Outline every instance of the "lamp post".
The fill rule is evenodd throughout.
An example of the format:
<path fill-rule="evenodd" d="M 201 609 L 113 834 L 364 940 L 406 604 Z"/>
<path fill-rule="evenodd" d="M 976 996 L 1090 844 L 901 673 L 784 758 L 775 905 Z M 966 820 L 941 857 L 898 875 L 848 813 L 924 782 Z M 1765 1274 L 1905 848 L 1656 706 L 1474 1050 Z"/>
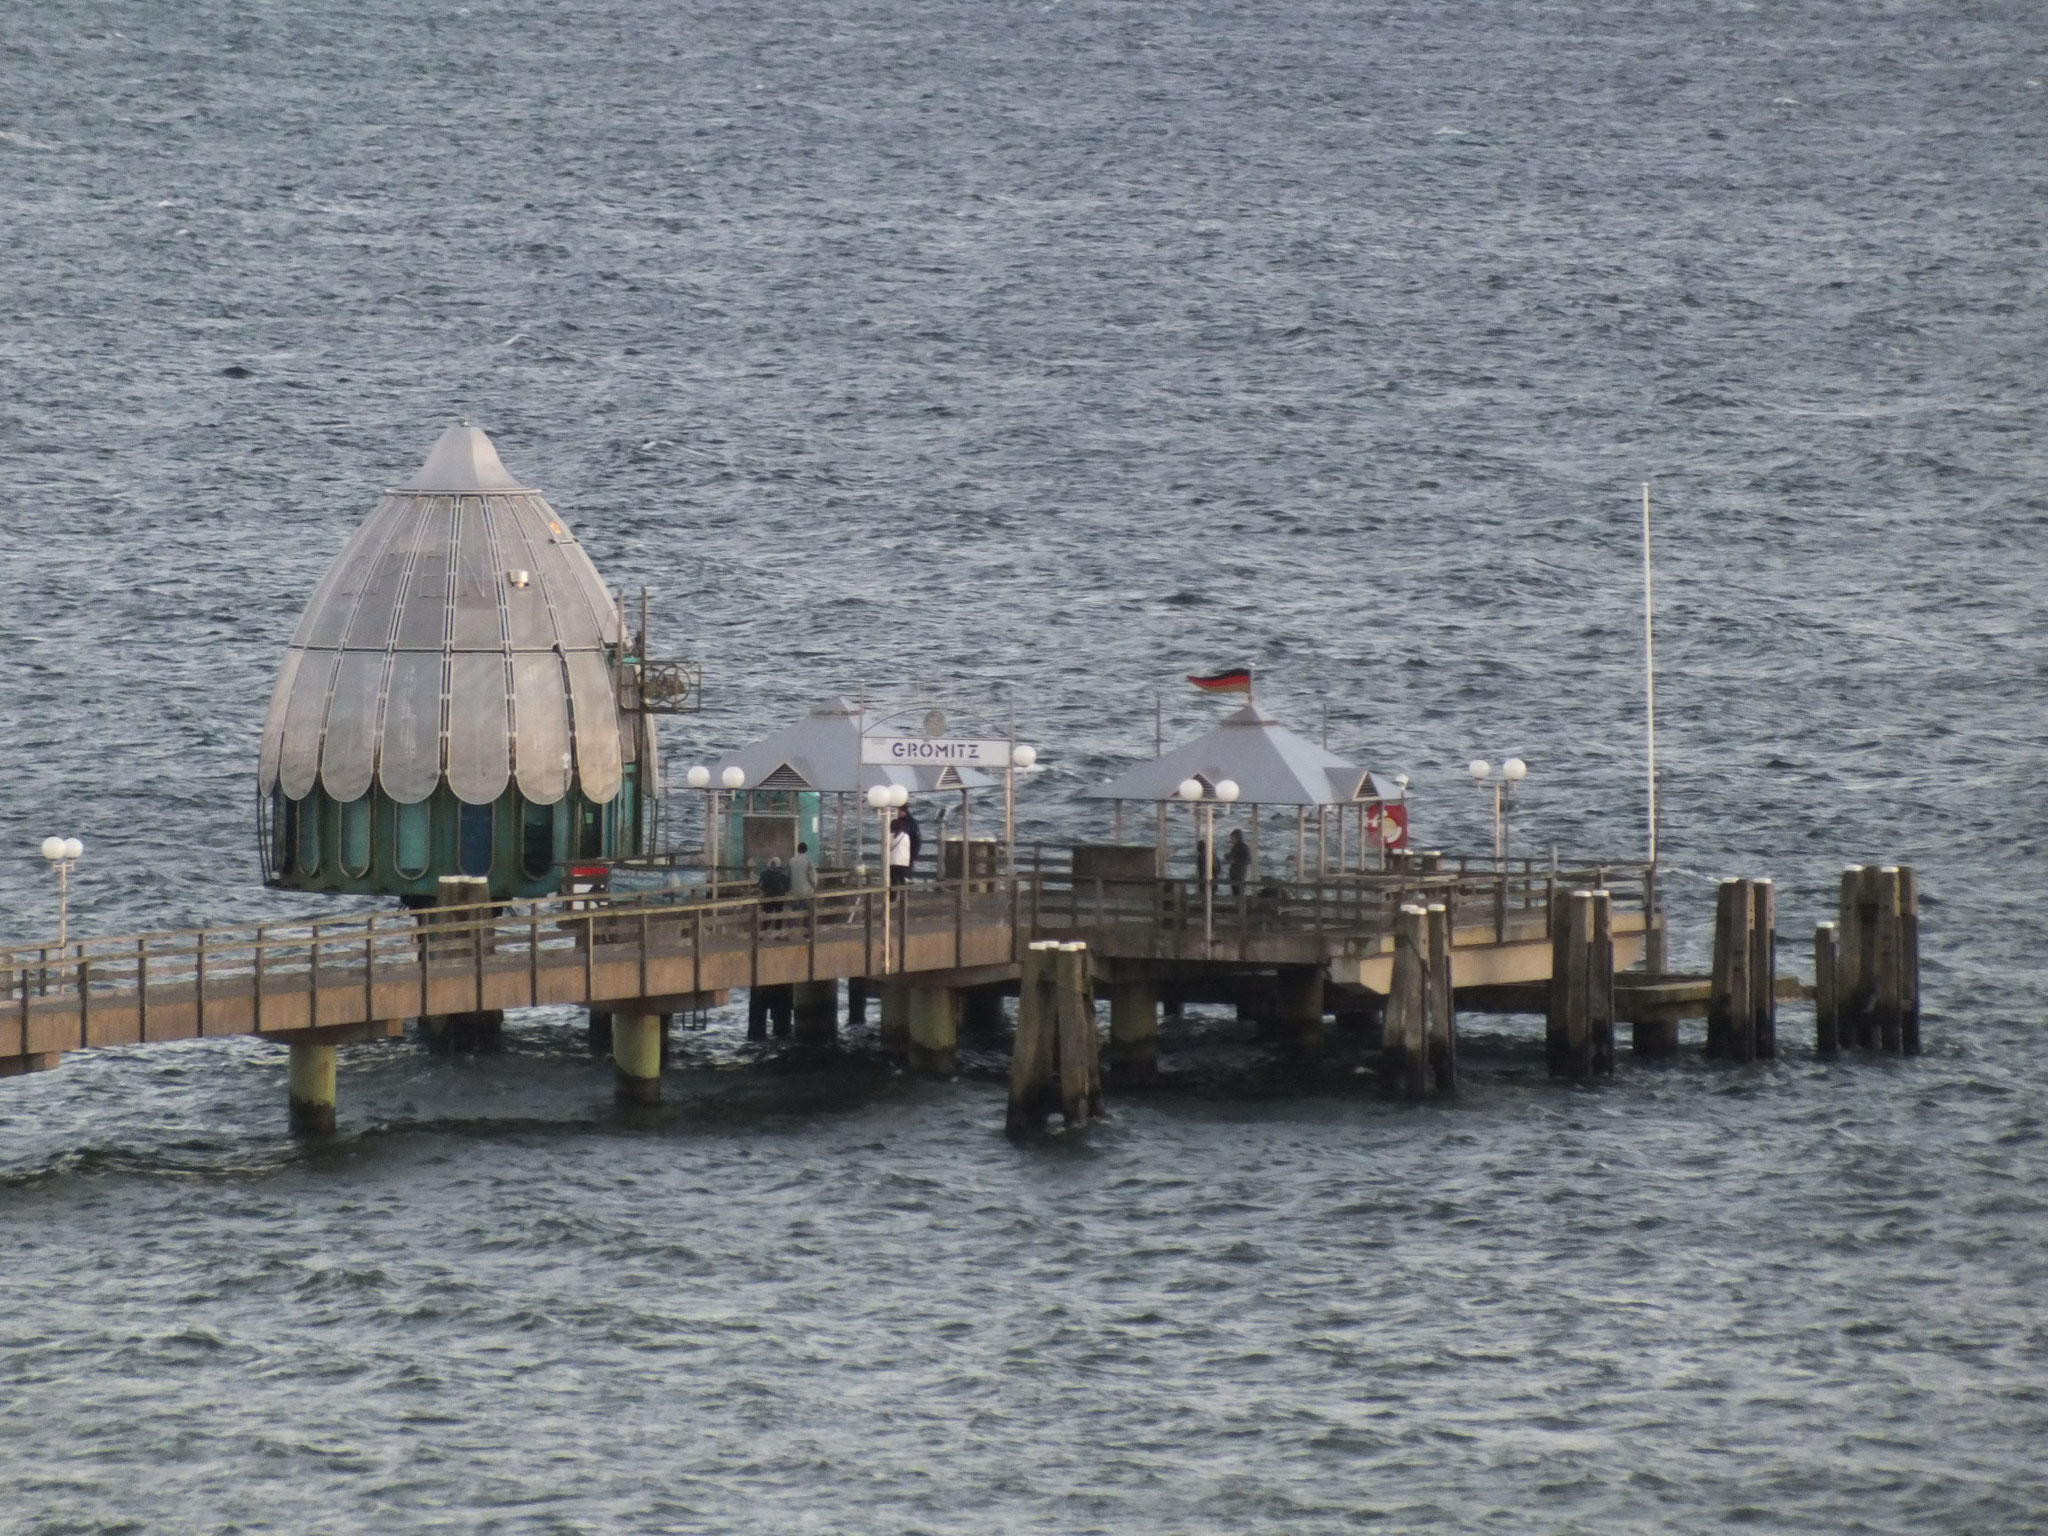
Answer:
<path fill-rule="evenodd" d="M 1037 755 L 1035 748 L 1025 744 L 1014 744 L 1011 749 L 1004 776 L 1005 796 L 1005 815 L 1004 822 L 1008 879 L 1014 884 L 1016 874 L 1014 809 L 1015 805 L 1015 772 L 1031 768 L 1035 764 Z"/>
<path fill-rule="evenodd" d="M 59 885 L 59 922 L 58 945 L 60 952 L 68 946 L 68 879 L 71 869 L 82 856 L 83 846 L 80 839 L 53 837 L 45 838 L 41 845 L 41 853 L 57 874 Z"/>
<path fill-rule="evenodd" d="M 877 811 L 880 833 L 884 922 L 883 974 L 890 974 L 893 946 L 893 900 L 891 852 L 890 812 L 908 804 L 908 789 L 900 784 L 875 784 L 867 792 L 867 803 Z"/>
<path fill-rule="evenodd" d="M 737 765 L 729 765 L 721 771 L 720 780 L 726 791 L 735 797 L 728 805 L 736 803 L 736 795 L 745 783 L 745 771 Z M 723 845 L 728 815 L 719 815 L 717 819 L 716 836 L 714 843 L 713 896 L 716 897 L 719 868 L 723 860 Z M 713 795 L 714 812 L 718 811 L 718 797 Z"/>
<path fill-rule="evenodd" d="M 715 863 L 712 859 L 712 840 L 715 833 L 715 792 L 710 791 L 710 771 L 705 765 L 692 765 L 685 776 L 688 787 L 704 792 L 704 810 L 705 826 L 700 849 L 709 865 L 714 900 L 716 892 Z"/>
<path fill-rule="evenodd" d="M 1474 759 L 1468 766 L 1469 775 L 1476 783 L 1492 785 L 1494 794 L 1494 858 L 1497 868 L 1505 870 L 1508 841 L 1508 814 L 1512 808 L 1512 786 L 1525 778 L 1528 770 L 1525 761 L 1511 756 L 1501 764 L 1498 777 L 1494 776 L 1492 765 L 1485 759 Z"/>

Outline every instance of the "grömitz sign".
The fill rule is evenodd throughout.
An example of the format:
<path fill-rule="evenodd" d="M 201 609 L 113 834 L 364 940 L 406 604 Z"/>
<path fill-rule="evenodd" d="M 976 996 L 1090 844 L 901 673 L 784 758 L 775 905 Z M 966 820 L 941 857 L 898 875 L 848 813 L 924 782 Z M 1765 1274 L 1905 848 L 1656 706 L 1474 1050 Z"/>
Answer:
<path fill-rule="evenodd" d="M 975 767 L 999 772 L 1009 765 L 1010 743 L 1004 740 L 966 740 L 937 738 L 887 737 L 862 737 L 862 765 Z"/>

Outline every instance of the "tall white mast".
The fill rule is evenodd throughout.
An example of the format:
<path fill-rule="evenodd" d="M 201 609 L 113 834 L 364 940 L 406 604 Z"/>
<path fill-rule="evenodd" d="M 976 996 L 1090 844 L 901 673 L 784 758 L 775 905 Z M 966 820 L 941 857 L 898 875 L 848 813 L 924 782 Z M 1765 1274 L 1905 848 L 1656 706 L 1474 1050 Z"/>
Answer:
<path fill-rule="evenodd" d="M 1642 522 L 1647 773 L 1648 862 L 1654 867 L 1658 857 L 1658 829 L 1655 707 L 1654 616 L 1651 529 L 1651 485 L 1646 481 L 1642 487 Z"/>

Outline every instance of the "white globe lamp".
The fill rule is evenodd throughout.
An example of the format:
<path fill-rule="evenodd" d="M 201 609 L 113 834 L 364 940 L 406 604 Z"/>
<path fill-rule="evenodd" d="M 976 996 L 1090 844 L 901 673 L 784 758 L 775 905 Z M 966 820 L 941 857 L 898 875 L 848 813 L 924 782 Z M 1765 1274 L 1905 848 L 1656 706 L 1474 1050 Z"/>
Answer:
<path fill-rule="evenodd" d="M 1485 781 L 1491 774 L 1491 765 L 1489 761 L 1484 759 L 1475 759 L 1468 764 L 1468 774 L 1476 781 Z"/>
<path fill-rule="evenodd" d="M 721 781 L 725 788 L 735 790 L 744 786 L 746 776 L 744 770 L 735 764 L 724 769 L 721 775 Z"/>
<path fill-rule="evenodd" d="M 890 794 L 891 786 L 879 783 L 870 787 L 866 795 L 867 802 L 871 808 L 880 810 L 888 807 L 891 803 Z"/>
<path fill-rule="evenodd" d="M 1511 757 L 1503 762 L 1502 767 L 1503 777 L 1510 781 L 1522 781 L 1526 776 L 1528 771 L 1526 763 L 1519 758 Z"/>
<path fill-rule="evenodd" d="M 686 780 L 690 787 L 700 789 L 708 787 L 710 780 L 710 772 L 708 768 L 702 765 L 694 765 L 687 771 Z"/>
<path fill-rule="evenodd" d="M 1235 781 L 1227 778 L 1216 783 L 1214 794 L 1217 800 L 1224 803 L 1233 803 L 1238 800 L 1241 792 L 1240 787 Z"/>
<path fill-rule="evenodd" d="M 1200 781 L 1192 777 L 1181 782 L 1177 787 L 1176 793 L 1179 799 L 1189 802 L 1199 801 L 1203 795 L 1203 790 Z"/>
<path fill-rule="evenodd" d="M 1013 747 L 1011 754 L 1011 759 L 1014 766 L 1021 769 L 1027 769 L 1033 766 L 1037 759 L 1036 749 L 1028 745 L 1020 744 Z"/>

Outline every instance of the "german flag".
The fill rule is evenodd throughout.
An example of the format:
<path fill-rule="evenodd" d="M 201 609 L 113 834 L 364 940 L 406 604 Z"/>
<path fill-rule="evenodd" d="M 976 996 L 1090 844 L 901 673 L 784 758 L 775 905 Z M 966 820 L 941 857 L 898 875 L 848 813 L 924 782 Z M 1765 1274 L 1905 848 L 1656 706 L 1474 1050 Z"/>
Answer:
<path fill-rule="evenodd" d="M 1205 692 L 1236 692 L 1251 693 L 1253 676 L 1251 668 L 1236 668 L 1209 675 L 1188 675 L 1187 681 Z"/>

